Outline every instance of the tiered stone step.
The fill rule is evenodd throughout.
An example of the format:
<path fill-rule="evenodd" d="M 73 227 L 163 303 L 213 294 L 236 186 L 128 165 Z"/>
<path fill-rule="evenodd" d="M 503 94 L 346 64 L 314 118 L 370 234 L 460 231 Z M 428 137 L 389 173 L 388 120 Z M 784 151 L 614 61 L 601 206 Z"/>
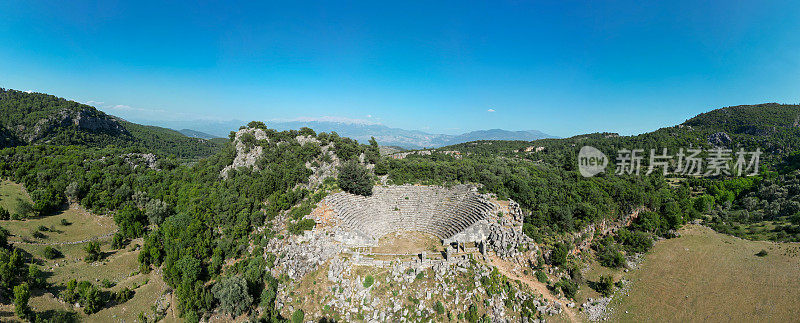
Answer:
<path fill-rule="evenodd" d="M 403 186 L 375 187 L 372 196 L 366 197 L 349 194 L 344 192 L 330 195 L 326 198 L 324 203 L 336 212 L 344 227 L 369 236 L 376 240 L 388 233 L 402 231 L 416 231 L 428 233 L 440 239 L 445 239 L 458 233 L 484 218 L 491 212 L 495 211 L 496 206 L 486 201 L 470 186 L 460 185 L 450 188 L 430 186 L 401 185 Z"/>

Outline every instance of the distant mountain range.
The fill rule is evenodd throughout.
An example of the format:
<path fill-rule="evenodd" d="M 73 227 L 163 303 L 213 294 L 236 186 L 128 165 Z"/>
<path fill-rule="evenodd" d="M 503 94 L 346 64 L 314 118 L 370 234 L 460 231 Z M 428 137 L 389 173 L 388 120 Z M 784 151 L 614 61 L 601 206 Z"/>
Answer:
<path fill-rule="evenodd" d="M 184 135 L 188 137 L 203 139 L 209 139 L 220 138 L 222 137 L 202 132 L 189 129 L 184 129 L 180 130 L 176 130 L 179 132 Z"/>
<path fill-rule="evenodd" d="M 318 132 L 337 132 L 340 136 L 349 137 L 365 143 L 373 136 L 381 146 L 397 146 L 409 149 L 432 148 L 479 140 L 516 140 L 529 141 L 547 138 L 557 138 L 537 130 L 515 131 L 496 129 L 474 131 L 458 135 L 434 134 L 421 131 L 392 128 L 385 125 L 328 121 L 289 121 L 287 122 L 266 122 L 267 126 L 280 131 L 305 127 L 311 128 Z M 206 139 L 217 137 L 227 137 L 230 131 L 236 130 L 248 122 L 239 120 L 223 121 L 192 121 L 174 122 L 144 121 L 143 123 L 157 124 L 161 126 L 176 129 L 187 136 Z"/>

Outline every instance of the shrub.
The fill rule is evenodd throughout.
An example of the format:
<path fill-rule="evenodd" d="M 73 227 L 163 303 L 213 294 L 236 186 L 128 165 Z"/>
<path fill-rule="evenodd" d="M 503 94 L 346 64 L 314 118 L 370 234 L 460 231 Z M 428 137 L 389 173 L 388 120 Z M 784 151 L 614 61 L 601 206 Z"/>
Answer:
<path fill-rule="evenodd" d="M 762 250 L 755 254 L 756 256 L 760 257 L 764 257 L 768 255 L 768 252 L 766 250 L 762 249 Z"/>
<path fill-rule="evenodd" d="M 34 238 L 41 239 L 46 239 L 47 237 L 47 235 L 46 235 L 40 231 L 36 230 L 37 231 L 32 231 L 31 234 Z"/>
<path fill-rule="evenodd" d="M 444 313 L 446 309 L 445 308 L 441 302 L 442 301 L 437 301 L 435 304 L 434 309 L 436 313 L 440 315 Z"/>
<path fill-rule="evenodd" d="M 0 228 L 0 247 L 4 247 L 7 245 L 8 241 L 8 237 L 10 234 L 7 230 L 1 227 Z"/>
<path fill-rule="evenodd" d="M 9 220 L 11 216 L 10 212 L 4 208 L 2 207 L 0 207 L 0 220 Z"/>
<path fill-rule="evenodd" d="M 597 292 L 601 294 L 602 296 L 606 297 L 610 296 L 613 292 L 614 288 L 614 284 L 613 279 L 610 275 L 601 275 L 599 280 L 596 284 L 595 288 Z"/>
<path fill-rule="evenodd" d="M 107 279 L 103 279 L 101 282 L 101 286 L 104 288 L 111 288 L 116 285 L 115 284 L 115 283 Z"/>
<path fill-rule="evenodd" d="M 643 253 L 648 251 L 653 245 L 653 240 L 649 234 L 645 232 L 641 231 L 630 231 L 624 228 L 617 231 L 617 236 L 618 240 L 624 245 L 626 250 L 630 252 L 639 253 Z"/>
<path fill-rule="evenodd" d="M 114 249 L 120 249 L 125 247 L 126 241 L 122 233 L 118 232 L 113 235 L 111 247 Z"/>
<path fill-rule="evenodd" d="M 152 199 L 146 203 L 145 210 L 144 212 L 150 224 L 160 225 L 166 217 L 170 216 L 170 209 L 168 205 L 164 202 L 160 200 L 156 199 Z"/>
<path fill-rule="evenodd" d="M 364 288 L 368 288 L 373 285 L 374 281 L 374 279 L 372 275 L 367 275 L 364 280 L 363 285 Z"/>
<path fill-rule="evenodd" d="M 562 242 L 558 242 L 555 246 L 551 254 L 550 260 L 553 265 L 558 266 L 565 264 L 571 248 L 569 245 Z"/>
<path fill-rule="evenodd" d="M 603 266 L 611 268 L 622 268 L 625 264 L 625 259 L 621 252 L 617 248 L 615 244 L 610 246 L 604 247 L 597 251 L 596 256 L 599 263 Z"/>
<path fill-rule="evenodd" d="M 135 292 L 127 287 L 126 287 L 121 290 L 117 292 L 114 294 L 114 298 L 117 304 L 120 304 L 125 302 L 129 300 L 134 296 Z"/>
<path fill-rule="evenodd" d="M 60 295 L 63 300 L 68 303 L 78 303 L 84 307 L 84 312 L 87 314 L 91 314 L 99 311 L 104 304 L 102 293 L 98 288 L 87 281 L 78 282 L 74 279 L 67 283 L 65 288 Z"/>
<path fill-rule="evenodd" d="M 127 203 L 114 215 L 114 220 L 119 227 L 119 232 L 122 233 L 125 238 L 136 238 L 142 236 L 145 232 L 145 227 L 147 220 L 145 213 L 137 208 L 131 203 Z"/>
<path fill-rule="evenodd" d="M 88 253 L 85 257 L 85 261 L 89 263 L 97 261 L 101 259 L 100 247 L 99 243 L 95 241 L 93 241 L 88 243 L 86 247 L 83 249 Z"/>
<path fill-rule="evenodd" d="M 19 318 L 25 318 L 28 316 L 30 309 L 28 303 L 30 297 L 30 293 L 29 288 L 27 283 L 23 283 L 14 287 L 13 290 L 14 298 L 15 312 Z"/>
<path fill-rule="evenodd" d="M 246 280 L 240 276 L 230 276 L 232 277 L 223 278 L 212 287 L 212 293 L 219 302 L 221 307 L 224 311 L 233 315 L 238 316 L 246 312 L 253 300 L 251 296 L 248 293 L 248 288 Z"/>
<path fill-rule="evenodd" d="M 64 226 L 68 226 L 72 224 L 71 222 L 70 222 L 66 219 L 61 219 L 60 223 Z"/>
<path fill-rule="evenodd" d="M 544 284 L 548 283 L 548 278 L 546 274 L 542 271 L 541 270 L 537 270 L 535 274 L 536 277 L 539 282 Z"/>
<path fill-rule="evenodd" d="M 59 258 L 63 256 L 61 252 L 55 248 L 51 246 L 46 246 L 42 251 L 42 255 L 47 259 L 54 259 Z"/>
<path fill-rule="evenodd" d="M 468 309 L 468 310 L 464 315 L 464 317 L 468 322 L 475 323 L 481 318 L 478 316 L 477 307 L 475 304 L 471 304 Z"/>
<path fill-rule="evenodd" d="M 291 319 L 291 321 L 294 323 L 303 323 L 304 321 L 304 314 L 303 310 L 299 309 L 298 309 L 292 314 Z"/>
<path fill-rule="evenodd" d="M 298 235 L 305 231 L 313 229 L 316 223 L 313 219 L 302 219 L 294 223 L 290 223 L 287 228 L 287 229 L 291 234 Z"/>
<path fill-rule="evenodd" d="M 20 219 L 26 218 L 29 214 L 30 215 L 34 210 L 33 204 L 27 201 L 20 198 L 17 198 L 17 206 L 15 212 L 16 216 Z"/>
<path fill-rule="evenodd" d="M 556 287 L 561 289 L 561 290 L 567 298 L 574 298 L 576 294 L 578 289 L 578 285 L 574 282 L 565 278 L 562 278 L 556 285 Z"/>
<path fill-rule="evenodd" d="M 40 288 L 46 286 L 46 280 L 45 275 L 38 266 L 31 264 L 28 268 L 28 272 L 27 277 L 29 286 L 32 288 Z"/>

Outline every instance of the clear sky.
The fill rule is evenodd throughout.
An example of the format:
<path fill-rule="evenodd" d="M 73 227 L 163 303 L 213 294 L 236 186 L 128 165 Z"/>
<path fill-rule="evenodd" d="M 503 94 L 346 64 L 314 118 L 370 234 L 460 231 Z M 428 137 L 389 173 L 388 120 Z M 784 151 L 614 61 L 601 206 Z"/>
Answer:
<path fill-rule="evenodd" d="M 288 1 L 258 4 L 230 1 L 178 4 L 167 1 L 27 1 L 0 0 L 0 87 L 44 92 L 92 104 L 105 111 L 134 121 L 203 119 L 280 120 L 323 117 L 357 119 L 403 128 L 448 133 L 494 128 L 514 130 L 537 129 L 560 137 L 601 130 L 633 135 L 682 122 L 693 115 L 723 106 L 769 102 L 800 103 L 800 1 L 515 1 L 511 2 L 429 1 L 298 2 Z"/>

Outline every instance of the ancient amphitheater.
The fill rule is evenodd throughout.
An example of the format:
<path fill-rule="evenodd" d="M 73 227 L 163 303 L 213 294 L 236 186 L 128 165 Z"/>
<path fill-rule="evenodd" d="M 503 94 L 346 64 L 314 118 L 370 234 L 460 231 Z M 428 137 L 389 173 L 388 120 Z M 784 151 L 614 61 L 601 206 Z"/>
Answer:
<path fill-rule="evenodd" d="M 497 212 L 498 207 L 485 196 L 478 194 L 474 187 L 466 185 L 458 185 L 451 188 L 431 186 L 400 185 L 402 186 L 376 186 L 372 196 L 365 197 L 342 192 L 330 195 L 323 201 L 330 211 L 326 220 L 335 222 L 341 229 L 338 234 L 340 241 L 353 246 L 374 246 L 380 238 L 390 233 L 409 231 L 422 232 L 433 236 L 445 243 L 482 241 L 488 233 L 483 229 L 486 225 L 486 219 Z"/>

